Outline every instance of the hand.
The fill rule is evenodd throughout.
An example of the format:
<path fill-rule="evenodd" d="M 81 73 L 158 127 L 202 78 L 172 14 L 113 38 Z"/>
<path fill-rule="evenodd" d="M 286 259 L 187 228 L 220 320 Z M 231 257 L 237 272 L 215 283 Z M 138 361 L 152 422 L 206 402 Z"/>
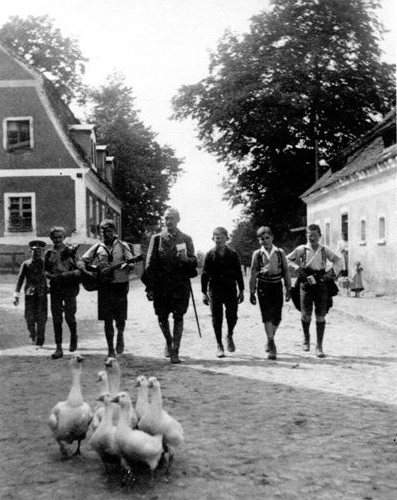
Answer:
<path fill-rule="evenodd" d="M 76 263 L 76 267 L 79 269 L 84 271 L 85 269 L 85 262 L 80 260 L 79 259 Z"/>
<path fill-rule="evenodd" d="M 153 301 L 154 299 L 154 294 L 152 290 L 147 290 L 146 293 L 147 298 L 149 301 Z"/>
<path fill-rule="evenodd" d="M 13 302 L 14 306 L 18 306 L 19 302 L 19 297 L 15 297 Z"/>
<path fill-rule="evenodd" d="M 335 279 L 335 273 L 333 269 L 330 269 L 329 271 L 324 274 L 323 279 L 325 281 L 331 281 Z"/>
<path fill-rule="evenodd" d="M 177 252 L 177 256 L 181 261 L 186 262 L 188 261 L 187 255 L 185 250 L 181 250 Z"/>
<path fill-rule="evenodd" d="M 202 293 L 202 300 L 204 304 L 208 306 L 210 302 L 209 299 L 208 294 L 206 293 Z"/>
<path fill-rule="evenodd" d="M 238 300 L 238 304 L 242 303 L 244 300 L 244 292 L 242 291 L 240 291 L 238 295 L 237 302 Z"/>
<path fill-rule="evenodd" d="M 285 298 L 286 302 L 288 302 L 291 298 L 291 291 L 292 290 L 288 289 L 287 288 Z"/>
<path fill-rule="evenodd" d="M 251 293 L 250 296 L 250 302 L 252 305 L 256 305 L 257 302 L 256 297 L 254 293 Z"/>

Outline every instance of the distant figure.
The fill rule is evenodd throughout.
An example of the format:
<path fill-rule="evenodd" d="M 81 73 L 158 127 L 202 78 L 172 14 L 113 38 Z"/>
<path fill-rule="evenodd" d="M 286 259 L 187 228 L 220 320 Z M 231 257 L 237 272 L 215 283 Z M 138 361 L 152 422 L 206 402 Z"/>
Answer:
<path fill-rule="evenodd" d="M 70 331 L 70 340 L 69 351 L 72 352 L 76 351 L 78 342 L 76 317 L 77 305 L 77 296 L 79 292 L 80 272 L 77 268 L 76 257 L 76 247 L 67 246 L 64 242 L 66 235 L 65 229 L 59 226 L 51 227 L 50 233 L 50 237 L 53 243 L 53 248 L 48 250 L 45 254 L 44 265 L 47 277 L 50 283 L 51 312 L 52 314 L 56 349 L 52 356 L 53 359 L 58 359 L 63 357 L 62 341 L 62 332 L 63 314 Z"/>
<path fill-rule="evenodd" d="M 338 244 L 338 248 L 337 250 L 341 255 L 342 259 L 341 264 L 340 276 L 343 277 L 348 277 L 348 243 L 343 237 L 339 240 Z"/>
<path fill-rule="evenodd" d="M 355 292 L 355 297 L 358 298 L 360 297 L 360 293 L 364 290 L 362 278 L 362 273 L 364 269 L 360 261 L 356 261 L 354 267 L 354 274 L 352 279 L 351 288 L 352 291 Z"/>
<path fill-rule="evenodd" d="M 303 331 L 303 351 L 310 351 L 310 325 L 314 306 L 315 311 L 317 340 L 316 353 L 317 357 L 321 358 L 325 357 L 323 350 L 323 341 L 325 329 L 325 317 L 328 311 L 329 287 L 327 282 L 331 280 L 335 280 L 340 271 L 341 264 L 341 258 L 330 249 L 320 244 L 321 234 L 321 228 L 316 224 L 310 224 L 306 229 L 307 244 L 296 247 L 287 257 L 290 267 L 298 272 L 298 278 L 300 282 L 300 296 L 301 320 Z M 332 262 L 332 267 L 326 272 L 327 261 Z"/>
<path fill-rule="evenodd" d="M 274 339 L 275 334 L 282 318 L 283 294 L 282 279 L 286 289 L 286 301 L 290 301 L 291 280 L 285 253 L 282 249 L 276 247 L 273 243 L 273 235 L 272 230 L 268 227 L 260 227 L 257 232 L 257 235 L 261 248 L 255 251 L 252 258 L 250 281 L 250 300 L 251 304 L 256 305 L 256 301 L 255 290 L 257 292 L 259 304 L 267 338 L 267 343 L 266 352 L 268 352 L 268 359 L 273 360 L 277 358 L 277 351 Z"/>
<path fill-rule="evenodd" d="M 128 243 L 120 240 L 116 233 L 116 222 L 111 219 L 103 219 L 100 224 L 101 242 L 95 244 L 81 256 L 85 266 L 96 265 L 100 272 L 105 278 L 98 288 L 98 320 L 104 321 L 104 331 L 108 348 L 108 357 L 114 357 L 124 352 L 124 332 L 126 324 L 128 305 L 129 275 L 133 265 L 126 262 L 133 257 Z M 115 325 L 117 332 L 116 351 L 114 345 Z"/>
<path fill-rule="evenodd" d="M 236 349 L 233 339 L 233 334 L 237 319 L 238 304 L 244 301 L 244 282 L 242 273 L 240 260 L 236 252 L 227 246 L 227 241 L 229 238 L 227 230 L 223 227 L 218 227 L 214 229 L 212 238 L 215 244 L 214 248 L 207 252 L 205 256 L 203 270 L 201 276 L 202 298 L 204 304 L 211 306 L 212 322 L 217 344 L 217 357 L 221 358 L 225 357 L 222 339 L 223 307 L 225 307 L 225 312 L 228 330 L 227 339 L 227 347 L 229 352 L 234 352 Z M 236 285 L 238 286 L 239 292 L 237 293 Z"/>
<path fill-rule="evenodd" d="M 20 268 L 17 280 L 16 288 L 14 294 L 14 304 L 16 307 L 19 303 L 19 294 L 24 281 L 25 281 L 24 294 L 25 292 L 25 318 L 31 341 L 37 346 L 42 347 L 45 339 L 45 327 L 47 319 L 47 283 L 44 271 L 43 249 L 46 245 L 45 241 L 35 240 L 29 243 L 31 254 L 31 258 L 23 262 Z"/>
<path fill-rule="evenodd" d="M 170 358 L 170 363 L 180 363 L 179 351 L 183 330 L 184 315 L 188 308 L 190 293 L 190 278 L 196 276 L 197 259 L 194 253 L 194 245 L 191 237 L 181 232 L 177 227 L 180 220 L 179 212 L 174 208 L 168 208 L 164 215 L 165 228 L 159 233 L 152 236 L 150 242 L 147 255 L 145 272 L 141 279 L 146 286 L 146 292 L 148 300 L 153 302 L 155 313 L 158 317 L 159 325 L 166 341 L 165 356 Z M 169 319 L 169 314 L 173 315 L 174 322 L 172 335 L 170 330 Z"/>

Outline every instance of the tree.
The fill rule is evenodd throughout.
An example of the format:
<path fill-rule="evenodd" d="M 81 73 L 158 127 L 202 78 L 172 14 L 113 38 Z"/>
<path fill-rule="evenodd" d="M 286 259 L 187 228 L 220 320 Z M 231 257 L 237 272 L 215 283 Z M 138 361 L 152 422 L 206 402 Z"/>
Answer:
<path fill-rule="evenodd" d="M 242 219 L 237 224 L 236 228 L 231 232 L 230 246 L 235 249 L 239 256 L 242 264 L 245 268 L 251 265 L 252 254 L 259 246 L 256 233 L 257 228 L 254 225 L 250 219 Z"/>
<path fill-rule="evenodd" d="M 29 16 L 25 19 L 15 16 L 10 17 L 9 21 L 0 28 L 0 41 L 7 47 L 25 59 L 47 78 L 51 81 L 64 101 L 69 104 L 73 98 L 83 99 L 85 91 L 82 78 L 85 72 L 85 64 L 87 60 L 83 56 L 76 40 L 62 35 L 59 29 L 55 27 L 51 18 L 46 15 L 42 16 Z"/>
<path fill-rule="evenodd" d="M 88 119 L 95 123 L 98 140 L 108 146 L 109 154 L 115 156 L 115 191 L 123 202 L 123 214 L 122 223 L 124 235 L 140 241 L 147 231 L 157 226 L 160 217 L 165 209 L 171 187 L 180 172 L 182 160 L 175 157 L 174 151 L 168 146 L 161 146 L 155 141 L 156 134 L 143 124 L 135 107 L 132 89 L 125 84 L 124 77 L 120 74 L 116 73 L 109 76 L 105 85 L 90 91 L 89 98 L 93 108 Z"/>
<path fill-rule="evenodd" d="M 298 197 L 315 181 L 315 158 L 319 156 L 324 159 L 333 156 L 370 129 L 379 116 L 388 112 L 395 103 L 394 65 L 384 64 L 378 42 L 384 31 L 374 14 L 380 2 L 374 0 L 272 0 L 271 9 L 252 18 L 249 32 L 239 37 L 229 32 L 225 33 L 211 59 L 208 76 L 196 84 L 183 86 L 173 100 L 175 119 L 193 118 L 198 124 L 198 136 L 205 148 L 226 164 L 228 176 L 225 182 L 226 195 L 235 205 L 243 202 L 255 225 L 262 225 L 265 218 L 275 230 L 287 232 L 289 227 L 299 224 L 305 208 Z"/>

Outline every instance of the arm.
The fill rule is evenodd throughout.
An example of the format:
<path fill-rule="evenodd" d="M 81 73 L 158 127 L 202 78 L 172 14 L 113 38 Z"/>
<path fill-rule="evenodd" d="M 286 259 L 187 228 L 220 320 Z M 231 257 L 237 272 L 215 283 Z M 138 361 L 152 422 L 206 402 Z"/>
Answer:
<path fill-rule="evenodd" d="M 282 272 L 284 283 L 286 290 L 286 301 L 289 301 L 291 297 L 291 279 L 286 256 L 284 250 L 280 249 L 280 253 L 282 262 Z"/>
<path fill-rule="evenodd" d="M 297 247 L 289 254 L 286 257 L 288 268 L 294 270 L 299 270 L 300 266 L 301 256 L 299 256 L 299 250 L 298 252 L 299 247 Z"/>
<path fill-rule="evenodd" d="M 14 294 L 14 305 L 18 305 L 19 301 L 20 290 L 21 290 L 23 283 L 26 277 L 26 264 L 24 261 L 20 267 L 19 272 L 20 273 L 18 273 L 16 286 Z"/>
<path fill-rule="evenodd" d="M 205 305 L 209 305 L 209 298 L 207 293 L 209 280 L 210 278 L 210 252 L 207 252 L 205 256 L 204 261 L 203 270 L 201 276 L 201 284 L 202 298 L 203 302 Z"/>
<path fill-rule="evenodd" d="M 259 270 L 258 257 L 257 259 L 258 251 L 255 251 L 252 257 L 249 285 L 250 291 L 250 300 L 251 304 L 255 305 L 256 303 L 255 290 L 256 292 L 257 275 Z"/>
<path fill-rule="evenodd" d="M 235 275 L 239 291 L 238 298 L 238 303 L 242 303 L 244 300 L 244 282 L 241 267 L 241 263 L 238 255 L 236 252 L 235 257 L 234 263 L 235 271 Z"/>
<path fill-rule="evenodd" d="M 325 253 L 327 260 L 329 260 L 333 264 L 330 270 L 326 273 L 326 277 L 333 279 L 338 276 L 343 267 L 343 261 L 341 257 L 340 257 L 331 250 L 329 248 L 325 247 Z"/>

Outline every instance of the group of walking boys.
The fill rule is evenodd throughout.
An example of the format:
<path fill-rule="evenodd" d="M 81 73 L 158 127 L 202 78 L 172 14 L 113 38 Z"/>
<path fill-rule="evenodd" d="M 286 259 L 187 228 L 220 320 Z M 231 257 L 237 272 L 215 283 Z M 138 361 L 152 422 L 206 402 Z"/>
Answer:
<path fill-rule="evenodd" d="M 45 242 L 38 240 L 30 241 L 31 257 L 21 265 L 14 295 L 14 305 L 18 304 L 20 291 L 25 281 L 25 318 L 31 339 L 38 346 L 43 346 L 47 311 L 47 295 L 49 286 L 56 349 L 52 356 L 53 360 L 63 357 L 62 336 L 63 314 L 70 331 L 69 352 L 76 351 L 78 343 L 76 316 L 76 303 L 81 275 L 87 267 L 95 263 L 99 269 L 115 267 L 108 281 L 98 288 L 98 319 L 103 321 L 109 356 L 121 355 L 124 350 L 124 332 L 127 319 L 129 280 L 133 257 L 130 246 L 118 238 L 114 221 L 106 218 L 100 224 L 101 241 L 89 248 L 79 259 L 76 255 L 76 249 L 65 244 L 66 233 L 62 227 L 53 227 L 50 232 L 53 247 L 44 253 Z M 328 300 L 328 281 L 337 279 L 341 258 L 321 243 L 321 228 L 313 223 L 307 227 L 307 244 L 297 246 L 289 255 L 274 245 L 272 229 L 268 227 L 260 227 L 257 232 L 260 248 L 253 253 L 249 283 L 251 305 L 256 305 L 258 300 L 267 339 L 266 349 L 269 359 L 277 359 L 277 350 L 274 337 L 281 320 L 284 298 L 283 283 L 287 302 L 291 296 L 290 268 L 296 270 L 300 284 L 300 301 L 304 351 L 310 351 L 310 325 L 314 306 L 316 325 L 316 356 L 324 358 L 323 343 Z M 142 278 L 148 300 L 152 302 L 165 342 L 165 356 L 170 358 L 170 363 L 180 363 L 179 352 L 183 331 L 184 316 L 188 308 L 191 291 L 190 279 L 197 276 L 197 263 L 192 238 L 178 229 L 179 211 L 170 207 L 164 214 L 164 229 L 151 237 Z M 202 302 L 210 306 L 217 347 L 216 355 L 220 358 L 225 356 L 222 332 L 223 316 L 225 312 L 227 327 L 226 341 L 228 352 L 235 352 L 234 331 L 238 317 L 238 305 L 244 301 L 244 283 L 239 256 L 227 245 L 228 233 L 224 227 L 216 227 L 212 236 L 215 245 L 205 256 L 201 279 Z M 169 319 L 171 313 L 173 317 L 172 329 Z"/>

